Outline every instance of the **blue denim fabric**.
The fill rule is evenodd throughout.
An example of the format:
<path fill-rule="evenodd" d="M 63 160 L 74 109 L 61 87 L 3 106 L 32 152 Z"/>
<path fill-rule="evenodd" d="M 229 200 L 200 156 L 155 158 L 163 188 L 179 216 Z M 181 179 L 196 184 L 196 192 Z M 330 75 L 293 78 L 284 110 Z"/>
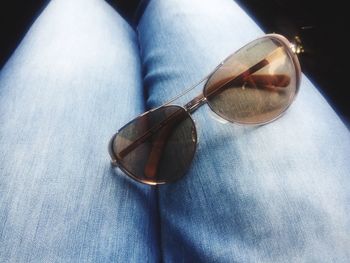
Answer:
<path fill-rule="evenodd" d="M 52 1 L 35 23 L 1 73 L 0 82 L 0 262 L 124 262 L 153 261 L 157 259 L 159 248 L 157 237 L 155 202 L 154 190 L 146 186 L 132 183 L 119 171 L 111 168 L 107 147 L 111 134 L 131 118 L 144 110 L 139 53 L 136 34 L 114 10 L 103 1 Z"/>
<path fill-rule="evenodd" d="M 205 105 L 194 113 L 199 139 L 196 155 L 188 174 L 178 182 L 155 189 L 133 182 L 119 170 L 110 167 L 107 146 L 110 136 L 125 123 L 146 109 L 159 105 L 176 95 L 211 71 L 222 59 L 249 41 L 264 34 L 256 24 L 231 0 L 150 0 L 135 33 L 115 11 L 101 0 L 53 0 L 32 27 L 15 53 L 0 73 L 0 262 L 159 262 L 161 258 L 166 262 L 346 262 L 350 256 L 350 141 L 349 132 L 311 82 L 304 76 L 297 100 L 284 116 L 271 124 L 259 127 L 249 127 L 220 123 Z M 199 88 L 177 101 L 180 106 L 200 92 Z"/>
<path fill-rule="evenodd" d="M 229 124 L 224 125 L 213 118 L 208 106 L 202 107 L 193 114 L 199 134 L 199 143 L 195 158 L 186 177 L 176 183 L 159 188 L 159 207 L 161 223 L 162 258 L 167 262 L 347 262 L 350 256 L 350 138 L 348 130 L 308 79 L 303 77 L 300 92 L 295 102 L 284 116 L 271 124 L 259 127 L 247 127 Z M 159 105 L 206 75 L 227 56 L 249 41 L 263 35 L 262 31 L 236 4 L 228 0 L 163 0 L 151 0 L 138 26 L 145 78 L 145 87 L 148 95 L 147 108 Z M 201 92 L 200 88 L 176 102 L 182 105 Z"/>

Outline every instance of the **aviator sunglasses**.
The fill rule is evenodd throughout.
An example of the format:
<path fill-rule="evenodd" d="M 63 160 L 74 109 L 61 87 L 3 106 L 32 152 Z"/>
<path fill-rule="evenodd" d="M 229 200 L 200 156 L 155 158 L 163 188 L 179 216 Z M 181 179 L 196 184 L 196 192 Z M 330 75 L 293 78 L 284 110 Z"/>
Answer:
<path fill-rule="evenodd" d="M 234 123 L 256 125 L 263 125 L 275 120 L 283 114 L 292 103 L 299 89 L 301 74 L 300 65 L 296 54 L 292 51 L 290 42 L 283 36 L 276 34 L 268 34 L 249 43 L 229 56 L 204 78 L 181 94 L 162 105 L 146 112 L 132 120 L 120 129 L 111 139 L 109 145 L 109 152 L 113 165 L 118 167 L 133 179 L 139 182 L 151 185 L 162 184 L 175 181 L 184 176 L 190 166 L 196 150 L 197 140 L 197 131 L 191 115 L 194 111 L 204 104 L 208 104 L 212 111 L 227 121 Z M 202 93 L 183 106 L 170 104 L 194 88 L 206 80 Z"/>

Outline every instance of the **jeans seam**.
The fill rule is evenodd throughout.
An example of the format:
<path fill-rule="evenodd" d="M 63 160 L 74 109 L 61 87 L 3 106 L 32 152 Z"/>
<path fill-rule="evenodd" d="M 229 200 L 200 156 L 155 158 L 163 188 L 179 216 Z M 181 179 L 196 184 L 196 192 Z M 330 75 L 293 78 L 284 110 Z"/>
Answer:
<path fill-rule="evenodd" d="M 159 206 L 159 187 L 157 186 L 156 185 L 155 189 L 151 189 L 154 191 L 155 201 L 154 210 L 156 214 L 154 216 L 156 233 L 154 233 L 156 240 L 157 238 L 157 242 L 159 249 L 159 262 L 164 262 L 163 258 L 162 237 L 161 216 Z M 139 52 L 139 56 L 141 64 L 142 84 L 143 90 L 142 90 L 144 97 L 144 101 L 146 102 L 148 95 L 146 89 L 144 89 L 144 82 L 145 72 L 143 64 L 143 52 L 140 43 L 140 37 L 139 32 L 137 27 L 136 26 L 135 31 L 137 39 L 137 45 Z M 158 224 L 158 229 L 157 227 Z"/>

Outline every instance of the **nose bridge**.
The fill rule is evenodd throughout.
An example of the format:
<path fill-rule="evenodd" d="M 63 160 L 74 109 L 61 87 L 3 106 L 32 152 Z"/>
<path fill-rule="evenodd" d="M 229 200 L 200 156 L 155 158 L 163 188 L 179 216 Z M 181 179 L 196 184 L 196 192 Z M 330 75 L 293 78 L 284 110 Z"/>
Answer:
<path fill-rule="evenodd" d="M 197 96 L 189 102 L 188 103 L 184 105 L 184 107 L 187 111 L 191 113 L 193 112 L 202 105 L 207 102 L 206 98 L 202 92 L 201 94 Z"/>

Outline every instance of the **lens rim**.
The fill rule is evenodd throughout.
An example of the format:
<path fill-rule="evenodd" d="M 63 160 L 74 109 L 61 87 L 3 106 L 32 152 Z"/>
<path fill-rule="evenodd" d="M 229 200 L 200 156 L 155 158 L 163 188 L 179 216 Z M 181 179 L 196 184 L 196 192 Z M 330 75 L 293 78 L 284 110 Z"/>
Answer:
<path fill-rule="evenodd" d="M 206 82 L 203 87 L 203 91 L 202 92 L 209 107 L 212 111 L 220 117 L 232 123 L 240 125 L 249 126 L 264 125 L 272 122 L 282 117 L 289 108 L 293 103 L 299 93 L 302 73 L 300 63 L 296 53 L 293 52 L 291 48 L 291 44 L 288 39 L 282 35 L 273 33 L 271 34 L 267 34 L 248 43 L 223 60 L 219 65 L 209 76 Z M 294 94 L 289 103 L 279 114 L 272 118 L 262 122 L 248 122 L 237 120 L 233 120 L 229 119 L 225 116 L 216 111 L 212 106 L 206 95 L 206 88 L 209 81 L 212 75 L 216 73 L 227 60 L 240 51 L 245 48 L 253 42 L 261 40 L 266 39 L 266 38 L 277 41 L 282 44 L 292 61 L 295 70 L 296 86 Z"/>
<path fill-rule="evenodd" d="M 196 126 L 191 114 L 185 107 L 175 104 L 166 104 L 168 105 L 163 105 L 145 112 L 130 121 L 119 129 L 112 137 L 109 142 L 108 147 L 109 154 L 111 158 L 111 163 L 114 167 L 118 167 L 121 170 L 128 176 L 132 179 L 136 181 L 144 184 L 153 186 L 165 184 L 174 182 L 184 177 L 191 165 L 195 155 L 197 149 L 198 141 L 198 135 Z M 146 179 L 142 179 L 135 175 L 126 168 L 124 166 L 118 158 L 115 150 L 115 146 L 114 142 L 121 130 L 132 123 L 132 122 L 136 121 L 144 116 L 162 108 L 166 108 L 167 107 L 176 107 L 181 109 L 185 112 L 192 123 L 194 130 L 194 134 L 191 136 L 194 136 L 195 140 L 193 143 L 194 145 L 194 149 L 191 154 L 191 158 L 188 165 L 181 176 L 177 177 L 173 180 L 169 180 L 155 181 Z"/>

